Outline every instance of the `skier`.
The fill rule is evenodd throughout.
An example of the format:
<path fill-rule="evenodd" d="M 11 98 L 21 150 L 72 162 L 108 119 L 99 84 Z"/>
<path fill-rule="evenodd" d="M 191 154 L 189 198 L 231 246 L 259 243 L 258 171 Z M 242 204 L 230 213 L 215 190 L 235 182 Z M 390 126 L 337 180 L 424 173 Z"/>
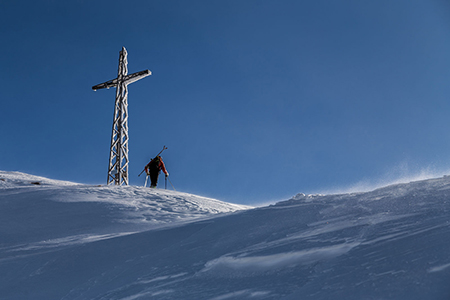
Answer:
<path fill-rule="evenodd" d="M 162 157 L 158 155 L 154 158 L 146 165 L 144 171 L 145 169 L 146 174 L 150 176 L 151 183 L 150 187 L 152 188 L 156 188 L 159 175 L 160 171 L 162 170 L 165 174 L 166 177 L 170 176 L 166 169 L 163 160 L 162 162 Z"/>

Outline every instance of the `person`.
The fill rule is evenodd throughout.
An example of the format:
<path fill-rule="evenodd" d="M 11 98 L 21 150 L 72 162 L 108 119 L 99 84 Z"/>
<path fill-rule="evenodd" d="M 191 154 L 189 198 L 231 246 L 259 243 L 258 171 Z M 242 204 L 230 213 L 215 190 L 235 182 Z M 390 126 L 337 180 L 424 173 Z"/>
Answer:
<path fill-rule="evenodd" d="M 165 165 L 163 161 L 161 156 L 157 156 L 154 158 L 146 165 L 144 171 L 145 169 L 146 174 L 150 176 L 151 183 L 150 187 L 152 188 L 156 188 L 160 171 L 162 170 L 167 178 L 169 175 L 165 167 Z"/>

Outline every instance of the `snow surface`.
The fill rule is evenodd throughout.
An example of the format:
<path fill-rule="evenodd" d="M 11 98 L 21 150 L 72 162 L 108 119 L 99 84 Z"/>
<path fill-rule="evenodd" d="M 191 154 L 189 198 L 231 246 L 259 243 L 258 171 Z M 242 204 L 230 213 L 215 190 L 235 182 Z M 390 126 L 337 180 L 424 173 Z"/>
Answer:
<path fill-rule="evenodd" d="M 138 187 L 90 186 L 52 180 L 20 173 L 0 171 L 0 299 L 243 299 L 450 299 L 450 177 L 394 185 L 368 192 L 333 195 L 296 195 L 292 199 L 269 206 L 254 208 L 178 192 Z"/>

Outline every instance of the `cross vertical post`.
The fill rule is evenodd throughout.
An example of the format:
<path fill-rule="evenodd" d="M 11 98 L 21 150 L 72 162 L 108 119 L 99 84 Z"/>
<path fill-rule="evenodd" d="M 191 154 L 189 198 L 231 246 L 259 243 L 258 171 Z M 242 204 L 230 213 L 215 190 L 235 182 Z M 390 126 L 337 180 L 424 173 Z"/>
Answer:
<path fill-rule="evenodd" d="M 128 168 L 129 163 L 128 154 L 128 143 L 129 139 L 128 132 L 128 84 L 132 83 L 147 76 L 151 75 L 151 70 L 146 70 L 128 75 L 127 60 L 127 52 L 124 46 L 120 52 L 118 74 L 117 78 L 92 87 L 94 91 L 105 88 L 116 87 L 116 95 L 111 140 L 107 184 L 124 185 L 129 185 Z"/>

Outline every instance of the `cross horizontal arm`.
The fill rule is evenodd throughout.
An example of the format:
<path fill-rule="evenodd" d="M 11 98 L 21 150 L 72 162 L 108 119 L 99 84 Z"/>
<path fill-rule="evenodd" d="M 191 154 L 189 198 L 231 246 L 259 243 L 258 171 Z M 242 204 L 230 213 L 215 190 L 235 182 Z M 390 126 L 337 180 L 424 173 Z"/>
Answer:
<path fill-rule="evenodd" d="M 138 72 L 128 75 L 127 75 L 122 78 L 122 82 L 127 85 L 143 78 L 152 74 L 150 70 L 145 70 L 143 71 Z M 111 87 L 117 87 L 118 83 L 118 79 L 117 78 L 94 86 L 91 88 L 95 91 L 99 89 L 107 88 L 108 89 Z"/>
<path fill-rule="evenodd" d="M 141 79 L 152 74 L 150 70 L 145 70 L 143 71 L 137 72 L 126 76 L 123 78 L 123 82 L 128 85 Z"/>
<path fill-rule="evenodd" d="M 108 90 L 111 87 L 116 87 L 118 82 L 117 78 L 112 80 L 111 80 L 104 83 L 93 86 L 92 89 L 95 91 L 99 89 L 107 88 Z"/>

